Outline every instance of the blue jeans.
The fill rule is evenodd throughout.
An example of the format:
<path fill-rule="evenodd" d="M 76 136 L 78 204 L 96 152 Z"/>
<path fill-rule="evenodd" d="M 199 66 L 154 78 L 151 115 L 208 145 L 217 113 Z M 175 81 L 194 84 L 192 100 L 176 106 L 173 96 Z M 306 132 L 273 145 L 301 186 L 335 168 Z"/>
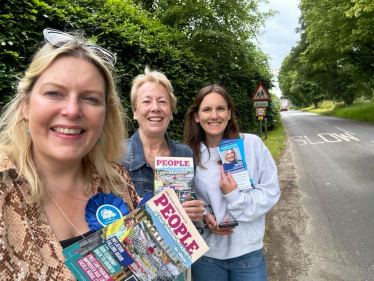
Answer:
<path fill-rule="evenodd" d="M 263 251 L 262 249 L 244 255 L 234 258 L 223 260 L 216 259 L 204 256 L 197 260 L 192 266 L 192 275 L 195 281 L 207 281 L 211 280 L 216 281 L 267 281 L 266 263 Z"/>

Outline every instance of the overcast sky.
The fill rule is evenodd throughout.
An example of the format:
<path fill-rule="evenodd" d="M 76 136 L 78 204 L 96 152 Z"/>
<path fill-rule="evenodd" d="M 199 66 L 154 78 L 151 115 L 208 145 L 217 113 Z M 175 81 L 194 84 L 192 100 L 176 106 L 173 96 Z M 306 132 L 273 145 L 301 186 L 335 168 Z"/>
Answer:
<path fill-rule="evenodd" d="M 270 3 L 266 5 L 262 4 L 261 7 L 262 10 L 267 10 L 271 9 L 279 11 L 278 14 L 266 20 L 264 31 L 264 34 L 259 38 L 260 42 L 260 47 L 263 52 L 270 55 L 270 65 L 273 72 L 278 71 L 284 58 L 290 53 L 292 47 L 296 46 L 299 36 L 295 31 L 298 25 L 298 19 L 300 15 L 300 11 L 298 7 L 300 0 L 268 0 Z M 279 88 L 278 89 L 273 89 L 270 91 L 280 96 Z"/>

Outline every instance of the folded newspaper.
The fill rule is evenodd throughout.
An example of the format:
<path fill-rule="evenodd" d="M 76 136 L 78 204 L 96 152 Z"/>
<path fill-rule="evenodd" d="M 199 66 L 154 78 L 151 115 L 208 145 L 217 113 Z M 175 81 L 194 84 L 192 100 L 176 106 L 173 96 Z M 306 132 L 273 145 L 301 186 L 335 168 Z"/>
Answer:
<path fill-rule="evenodd" d="M 242 190 L 254 188 L 253 181 L 247 168 L 245 157 L 243 142 L 242 137 L 238 139 L 226 139 L 222 140 L 218 148 L 224 169 L 226 174 L 230 172 L 238 186 L 238 190 Z"/>
<path fill-rule="evenodd" d="M 137 209 L 113 223 L 82 240 L 63 250 L 66 259 L 65 263 L 78 280 L 88 281 L 99 280 L 127 280 L 131 281 L 144 280 L 150 281 L 155 280 L 173 280 L 207 251 L 208 247 L 185 212 L 173 190 L 166 188 Z"/>

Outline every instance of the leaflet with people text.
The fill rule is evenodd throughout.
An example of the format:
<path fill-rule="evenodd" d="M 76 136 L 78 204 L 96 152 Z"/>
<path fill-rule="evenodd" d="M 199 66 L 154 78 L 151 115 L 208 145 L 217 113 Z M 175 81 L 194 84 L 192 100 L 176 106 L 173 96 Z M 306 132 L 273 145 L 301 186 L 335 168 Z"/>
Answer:
<path fill-rule="evenodd" d="M 78 280 L 88 281 L 99 280 L 145 280 L 149 281 L 156 280 L 174 280 L 186 269 L 207 251 L 208 247 L 185 212 L 173 190 L 167 187 L 139 208 L 106 227 L 67 248 L 63 252 L 67 259 L 65 263 Z"/>
<path fill-rule="evenodd" d="M 155 194 L 159 193 L 164 189 L 168 187 L 174 190 L 181 203 L 192 200 L 196 199 L 194 185 L 194 165 L 192 157 L 155 157 Z"/>
<path fill-rule="evenodd" d="M 244 151 L 243 138 L 237 139 L 226 139 L 222 140 L 218 148 L 223 167 L 226 174 L 230 172 L 238 186 L 238 190 L 244 190 L 254 188 L 253 181 L 247 168 Z"/>

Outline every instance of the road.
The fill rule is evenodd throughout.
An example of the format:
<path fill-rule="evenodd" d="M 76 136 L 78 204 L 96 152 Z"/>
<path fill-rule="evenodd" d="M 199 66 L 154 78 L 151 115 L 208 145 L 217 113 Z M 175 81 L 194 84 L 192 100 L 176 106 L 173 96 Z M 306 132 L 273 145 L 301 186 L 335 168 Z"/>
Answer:
<path fill-rule="evenodd" d="M 308 217 L 305 234 L 301 237 L 303 250 L 311 260 L 311 265 L 307 276 L 301 277 L 296 280 L 374 280 L 374 125 L 343 119 L 290 110 L 282 113 L 282 120 L 289 139 L 297 178 L 296 183 L 302 195 L 301 203 Z"/>

